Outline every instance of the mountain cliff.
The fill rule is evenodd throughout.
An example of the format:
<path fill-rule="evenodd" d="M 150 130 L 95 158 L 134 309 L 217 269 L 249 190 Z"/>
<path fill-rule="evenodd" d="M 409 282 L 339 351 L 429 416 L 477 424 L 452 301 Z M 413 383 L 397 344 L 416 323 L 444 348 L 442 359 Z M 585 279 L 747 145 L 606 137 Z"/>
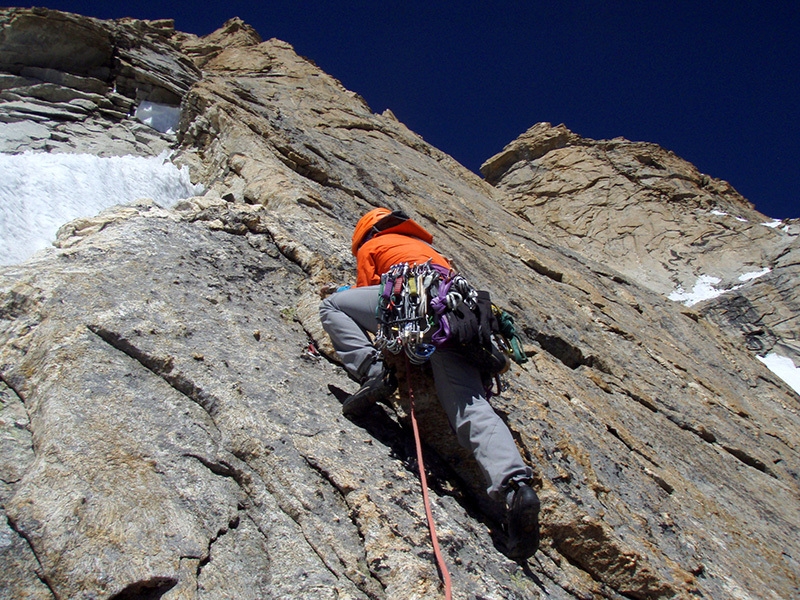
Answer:
<path fill-rule="evenodd" d="M 427 530 L 409 428 L 407 383 L 414 385 L 435 519 L 457 598 L 786 598 L 800 595 L 800 396 L 757 359 L 772 351 L 800 362 L 798 342 L 798 224 L 771 222 L 730 187 L 653 144 L 585 139 L 563 127 L 539 123 L 484 164 L 482 179 L 402 125 L 389 111 L 380 114 L 282 41 L 266 40 L 237 18 L 203 39 L 175 31 L 170 21 L 99 20 L 42 9 L 3 9 L 0 14 L 0 135 L 3 150 L 155 155 L 168 147 L 207 192 L 168 209 L 149 198 L 64 225 L 53 248 L 0 272 L 0 598 L 437 598 L 442 594 Z M 476 465 L 459 447 L 434 396 L 426 369 L 401 370 L 400 394 L 356 422 L 341 417 L 341 397 L 357 388 L 340 367 L 319 322 L 317 308 L 323 286 L 353 283 L 350 235 L 357 218 L 375 205 L 405 210 L 433 233 L 437 247 L 469 278 L 513 314 L 530 360 L 506 375 L 507 388 L 492 400 L 531 466 L 542 501 L 542 546 L 534 558 L 520 565 L 503 557 L 502 511 L 485 498 Z M 178 131 L 159 133 L 131 116 L 146 102 L 181 108 Z M 711 276 L 720 294 L 687 307 L 680 293 Z"/>

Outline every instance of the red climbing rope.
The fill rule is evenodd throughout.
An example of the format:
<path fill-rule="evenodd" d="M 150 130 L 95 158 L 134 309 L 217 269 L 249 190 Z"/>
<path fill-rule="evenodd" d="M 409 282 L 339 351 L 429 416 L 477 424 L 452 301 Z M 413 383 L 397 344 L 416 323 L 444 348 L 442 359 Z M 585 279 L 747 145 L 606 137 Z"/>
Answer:
<path fill-rule="evenodd" d="M 451 600 L 452 595 L 451 586 L 450 575 L 440 550 L 433 517 L 429 501 L 427 484 L 420 437 L 415 413 L 413 392 L 411 384 L 410 369 L 410 361 L 406 355 L 406 376 L 408 383 L 408 388 L 410 408 L 410 415 L 415 439 L 419 474 L 421 483 L 423 498 L 430 535 L 440 575 L 444 586 L 445 596 L 446 600 Z"/>

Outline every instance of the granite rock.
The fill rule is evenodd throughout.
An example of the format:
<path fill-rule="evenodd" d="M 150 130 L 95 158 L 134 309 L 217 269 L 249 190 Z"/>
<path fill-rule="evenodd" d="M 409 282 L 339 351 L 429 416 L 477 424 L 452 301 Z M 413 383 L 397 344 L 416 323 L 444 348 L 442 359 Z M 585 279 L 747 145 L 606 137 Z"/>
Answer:
<path fill-rule="evenodd" d="M 170 21 L 141 21 L 130 19 L 106 21 L 40 8 L 8 8 L 0 14 L 0 152 L 17 153 L 27 150 L 55 152 L 84 152 L 102 156 L 136 155 L 152 156 L 174 147 L 175 135 L 158 132 L 134 119 L 136 108 L 144 101 L 177 107 L 188 90 L 200 77 L 200 72 L 190 57 L 178 50 L 177 35 Z"/>
<path fill-rule="evenodd" d="M 0 597 L 83 598 L 434 598 L 443 596 L 426 527 L 409 426 L 407 383 L 413 385 L 439 538 L 458 598 L 787 598 L 799 594 L 800 399 L 743 344 L 731 311 L 697 309 L 666 298 L 683 268 L 715 264 L 700 245 L 687 266 L 655 268 L 664 278 L 641 276 L 585 218 L 579 245 L 555 205 L 577 206 L 576 193 L 622 169 L 634 198 L 620 217 L 639 210 L 643 230 L 664 227 L 659 215 L 680 214 L 680 227 L 708 228 L 712 209 L 750 219 L 754 244 L 786 243 L 772 273 L 751 281 L 753 311 L 768 301 L 767 276 L 794 282 L 792 232 L 754 226 L 760 216 L 727 185 L 708 179 L 709 198 L 689 196 L 704 177 L 658 147 L 616 141 L 589 143 L 563 128 L 540 127 L 492 160 L 484 181 L 398 122 L 390 113 L 374 114 L 362 99 L 278 40 L 260 42 L 243 25 L 227 25 L 207 39 L 169 32 L 163 61 L 184 65 L 195 60 L 204 69 L 183 93 L 175 157 L 209 192 L 167 209 L 145 200 L 64 225 L 53 248 L 20 265 L 0 268 L 0 496 L 7 526 L 0 530 Z M 405 210 L 434 234 L 436 244 L 476 286 L 490 289 L 495 302 L 512 312 L 530 360 L 507 373 L 505 390 L 492 399 L 534 471 L 542 505 L 542 547 L 533 559 L 519 564 L 504 558 L 503 509 L 487 499 L 474 461 L 459 448 L 435 397 L 426 368 L 400 369 L 400 393 L 356 422 L 341 416 L 341 398 L 358 387 L 345 374 L 320 326 L 317 309 L 323 287 L 353 282 L 350 231 L 361 214 L 376 205 Z M 654 244 L 640 249 L 641 259 L 657 266 L 662 257 Z M 134 30 L 171 32 L 167 24 L 124 23 Z M 537 163 L 561 156 L 556 176 Z M 791 299 L 773 310 L 796 319 Z M 123 25 L 89 21 L 92 32 Z M 639 226 L 621 226 L 641 245 Z M 612 162 L 594 156 L 605 143 Z M 73 67 L 70 73 L 84 78 L 90 69 Z M 637 174 L 636 163 L 661 175 Z M 649 155 L 661 168 L 636 160 Z"/>

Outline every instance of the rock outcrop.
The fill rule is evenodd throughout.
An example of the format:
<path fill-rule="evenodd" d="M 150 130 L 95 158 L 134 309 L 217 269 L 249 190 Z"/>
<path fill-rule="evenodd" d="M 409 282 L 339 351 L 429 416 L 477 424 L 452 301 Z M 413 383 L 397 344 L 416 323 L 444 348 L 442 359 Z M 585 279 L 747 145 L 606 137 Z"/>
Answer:
<path fill-rule="evenodd" d="M 178 106 L 188 90 L 200 77 L 200 72 L 188 55 L 178 51 L 171 21 L 147 22 L 129 19 L 111 22 L 45 9 L 5 9 L 0 17 L 0 150 L 9 153 L 31 150 L 84 152 L 101 156 L 116 155 L 156 155 L 175 144 L 175 135 L 164 135 L 134 119 L 135 108 L 143 101 Z"/>
<path fill-rule="evenodd" d="M 787 598 L 800 594 L 800 399 L 743 344 L 730 308 L 710 301 L 697 310 L 665 298 L 675 285 L 717 266 L 715 253 L 662 232 L 660 247 L 641 232 L 733 228 L 739 247 L 724 269 L 772 267 L 773 271 L 746 284 L 752 308 L 796 282 L 796 234 L 757 225 L 763 218 L 732 190 L 653 145 L 586 141 L 563 128 L 538 126 L 486 164 L 484 181 L 401 125 L 390 113 L 374 114 L 362 99 L 278 40 L 264 41 L 238 20 L 205 39 L 175 32 L 165 23 L 105 22 L 49 11 L 13 9 L 1 12 L 0 48 L 41 32 L 61 31 L 85 64 L 38 66 L 66 75 L 96 78 L 109 88 L 121 49 L 99 57 L 79 40 L 105 40 L 109 48 L 124 48 L 128 29 L 139 32 L 141 81 L 161 80 L 158 65 L 181 65 L 187 86 L 159 83 L 182 102 L 176 156 L 209 191 L 168 210 L 146 200 L 64 226 L 53 249 L 22 264 L 0 269 L 0 538 L 0 598 L 440 598 L 409 435 L 405 391 L 357 423 L 341 417 L 340 398 L 357 387 L 342 371 L 320 327 L 316 310 L 322 285 L 353 281 L 350 229 L 372 205 L 405 209 L 434 233 L 437 246 L 477 285 L 514 314 L 531 360 L 506 376 L 508 388 L 493 400 L 534 470 L 543 504 L 541 551 L 524 565 L 503 557 L 502 511 L 483 496 L 477 468 L 450 433 L 423 368 L 399 375 L 414 385 L 439 536 L 458 598 Z M 105 145 L 127 118 L 97 113 L 103 124 L 78 150 Z M 35 87 L 20 52 L 2 76 L 28 78 L 20 90 Z M 46 149 L 59 134 L 50 120 L 46 139 L 28 136 L 32 147 Z M 798 319 L 794 296 L 787 295 L 773 311 Z M 25 101 L 3 96 L 0 115 L 19 114 L 14 104 Z M 606 203 L 581 191 L 607 186 Z M 659 266 L 672 247 L 684 258 Z M 738 227 L 713 210 L 749 220 Z M 110 70 L 103 78 L 89 71 L 99 62 Z M 774 323 L 769 335 L 792 339 Z M 748 238 L 756 249 L 745 261 Z"/>
<path fill-rule="evenodd" d="M 727 183 L 700 173 L 694 166 L 654 144 L 615 139 L 601 142 L 582 138 L 563 127 L 540 122 L 481 166 L 485 178 L 505 193 L 500 202 L 510 211 L 547 232 L 560 244 L 588 258 L 614 266 L 620 273 L 656 292 L 688 298 L 698 282 L 726 294 L 697 308 L 759 356 L 775 351 L 800 365 L 800 294 L 796 285 L 800 277 L 800 221 L 780 222 L 763 216 Z"/>

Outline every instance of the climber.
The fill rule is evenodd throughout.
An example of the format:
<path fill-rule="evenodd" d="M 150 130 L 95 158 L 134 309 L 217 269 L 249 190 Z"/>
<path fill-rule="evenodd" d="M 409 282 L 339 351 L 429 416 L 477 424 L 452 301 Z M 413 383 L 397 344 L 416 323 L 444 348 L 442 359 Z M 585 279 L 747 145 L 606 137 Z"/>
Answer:
<path fill-rule="evenodd" d="M 342 412 L 348 416 L 361 416 L 374 404 L 391 396 L 398 386 L 393 371 L 385 365 L 382 355 L 374 346 L 367 332 L 375 333 L 377 326 L 376 310 L 379 304 L 381 275 L 399 263 L 422 264 L 428 261 L 449 269 L 449 261 L 431 246 L 433 236 L 420 225 L 400 212 L 379 208 L 367 212 L 358 222 L 353 233 L 351 250 L 357 261 L 357 279 L 355 287 L 336 292 L 324 299 L 320 306 L 321 321 L 348 373 L 361 384 L 361 388 L 343 402 Z M 437 395 L 462 446 L 471 451 L 485 477 L 488 495 L 493 499 L 506 502 L 509 540 L 506 553 L 511 559 L 527 559 L 537 551 L 539 540 L 539 498 L 531 486 L 532 469 L 523 462 L 509 429 L 487 401 L 479 369 L 464 359 L 455 349 L 438 348 L 430 358 Z"/>

